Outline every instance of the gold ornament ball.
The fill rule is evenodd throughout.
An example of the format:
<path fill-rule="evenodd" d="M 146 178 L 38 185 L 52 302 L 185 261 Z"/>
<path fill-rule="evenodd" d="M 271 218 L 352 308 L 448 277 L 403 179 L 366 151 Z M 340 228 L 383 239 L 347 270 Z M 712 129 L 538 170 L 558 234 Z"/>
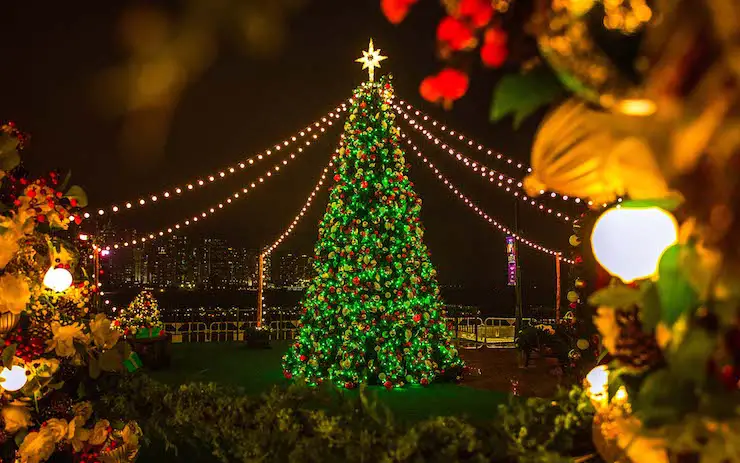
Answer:
<path fill-rule="evenodd" d="M 586 285 L 585 281 L 579 278 L 575 280 L 575 287 L 580 289 L 581 288 L 585 287 Z"/>
<path fill-rule="evenodd" d="M 571 246 L 576 247 L 580 245 L 581 244 L 581 240 L 580 239 L 577 235 L 573 234 L 575 235 L 571 235 L 569 239 L 569 242 Z"/>
<path fill-rule="evenodd" d="M 579 300 L 579 296 L 577 292 L 573 291 L 569 291 L 567 294 L 567 298 L 569 302 L 576 302 Z"/>
<path fill-rule="evenodd" d="M 585 350 L 588 349 L 590 344 L 588 340 L 582 338 L 578 340 L 576 344 L 576 347 L 581 350 Z"/>

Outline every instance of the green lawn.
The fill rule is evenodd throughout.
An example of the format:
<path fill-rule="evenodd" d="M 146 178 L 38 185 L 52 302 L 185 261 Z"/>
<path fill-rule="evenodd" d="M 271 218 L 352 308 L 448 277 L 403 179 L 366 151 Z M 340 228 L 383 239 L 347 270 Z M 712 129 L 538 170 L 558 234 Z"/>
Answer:
<path fill-rule="evenodd" d="M 173 359 L 169 369 L 150 374 L 156 379 L 171 384 L 180 384 L 190 382 L 212 382 L 240 387 L 248 394 L 260 394 L 275 385 L 287 385 L 288 381 L 282 376 L 281 358 L 287 347 L 287 343 L 274 343 L 272 349 L 263 350 L 247 349 L 242 344 L 228 343 L 184 343 L 173 345 Z M 389 407 L 398 419 L 412 421 L 438 415 L 452 415 L 465 416 L 475 420 L 489 420 L 495 415 L 498 404 L 507 401 L 507 393 L 476 389 L 456 384 L 434 384 L 428 387 L 412 387 L 387 391 L 381 387 L 372 387 L 372 391 L 377 394 L 379 401 Z"/>

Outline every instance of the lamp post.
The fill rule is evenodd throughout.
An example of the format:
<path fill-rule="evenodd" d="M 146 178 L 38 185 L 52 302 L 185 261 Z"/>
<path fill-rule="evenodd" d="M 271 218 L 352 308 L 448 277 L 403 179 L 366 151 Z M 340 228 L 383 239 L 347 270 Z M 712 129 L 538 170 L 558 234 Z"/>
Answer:
<path fill-rule="evenodd" d="M 516 264 L 515 305 L 515 324 L 514 341 L 518 340 L 519 332 L 522 327 L 522 304 L 521 283 L 521 279 L 520 256 L 517 255 Z M 519 237 L 519 206 L 517 201 L 515 199 L 514 206 L 514 233 Z M 515 251 L 516 249 L 516 240 L 514 240 Z"/>

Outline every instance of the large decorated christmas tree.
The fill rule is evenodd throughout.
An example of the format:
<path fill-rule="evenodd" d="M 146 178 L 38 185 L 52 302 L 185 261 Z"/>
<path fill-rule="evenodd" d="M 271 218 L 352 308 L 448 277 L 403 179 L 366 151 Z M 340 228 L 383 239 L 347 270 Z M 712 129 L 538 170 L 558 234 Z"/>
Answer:
<path fill-rule="evenodd" d="M 387 388 L 415 384 L 425 385 L 439 377 L 456 377 L 462 365 L 443 317 L 443 307 L 430 254 L 422 239 L 424 231 L 420 219 L 421 201 L 407 175 L 407 166 L 398 142 L 399 134 L 391 107 L 393 90 L 389 77 L 375 81 L 371 80 L 361 85 L 354 93 L 350 115 L 346 123 L 328 206 L 320 227 L 313 264 L 314 278 L 305 295 L 299 335 L 284 359 L 284 374 L 289 378 L 302 378 L 312 384 L 327 380 L 351 388 L 359 383 L 382 384 Z M 369 56 L 370 69 L 377 66 L 378 54 L 371 45 Z"/>

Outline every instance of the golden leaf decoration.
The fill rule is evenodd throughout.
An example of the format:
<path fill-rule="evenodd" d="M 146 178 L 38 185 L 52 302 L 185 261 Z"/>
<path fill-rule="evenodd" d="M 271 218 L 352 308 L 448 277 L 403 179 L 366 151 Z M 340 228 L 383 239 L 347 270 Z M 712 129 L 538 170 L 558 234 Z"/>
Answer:
<path fill-rule="evenodd" d="M 536 136 L 531 158 L 532 172 L 523 182 L 528 195 L 535 196 L 544 190 L 555 191 L 563 195 L 587 198 L 597 204 L 614 201 L 616 197 L 628 194 L 634 199 L 650 199 L 666 197 L 671 193 L 647 144 L 638 137 L 628 137 L 609 129 L 616 124 L 615 115 L 592 110 L 578 100 L 569 100 L 556 109 L 545 119 Z"/>

